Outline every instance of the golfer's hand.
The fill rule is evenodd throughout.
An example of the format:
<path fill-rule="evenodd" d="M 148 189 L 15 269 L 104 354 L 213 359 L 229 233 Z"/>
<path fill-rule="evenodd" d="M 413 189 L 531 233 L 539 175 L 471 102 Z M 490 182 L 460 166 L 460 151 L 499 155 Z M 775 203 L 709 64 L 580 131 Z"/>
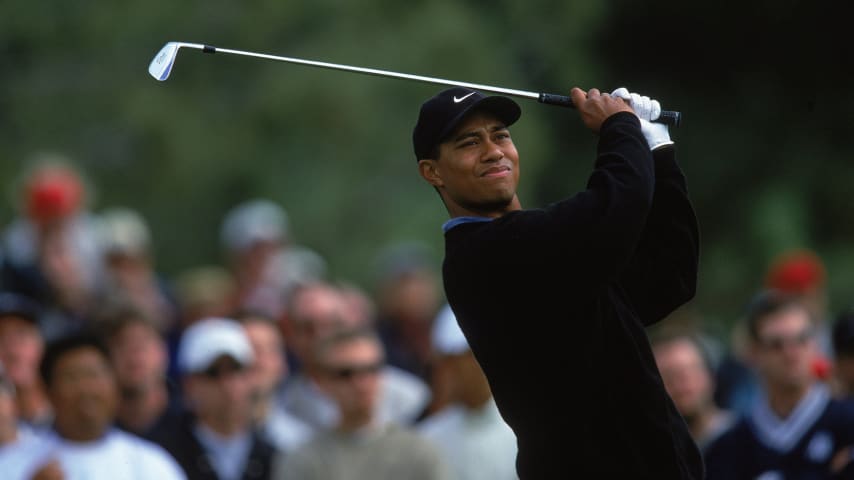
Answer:
<path fill-rule="evenodd" d="M 608 94 L 601 94 L 598 89 L 593 88 L 586 92 L 576 87 L 571 90 L 570 95 L 573 102 L 580 114 L 582 120 L 586 126 L 594 132 L 598 133 L 603 122 L 609 117 L 614 114 L 622 111 L 634 113 L 630 106 L 620 98 L 612 96 Z"/>
<path fill-rule="evenodd" d="M 652 123 L 660 116 L 661 110 L 659 102 L 646 96 L 641 95 L 629 92 L 626 88 L 621 87 L 612 92 L 612 96 L 621 98 L 629 104 L 641 121 L 642 132 L 644 135 L 651 150 L 654 150 L 674 143 L 670 138 L 667 125 L 660 123 Z"/>

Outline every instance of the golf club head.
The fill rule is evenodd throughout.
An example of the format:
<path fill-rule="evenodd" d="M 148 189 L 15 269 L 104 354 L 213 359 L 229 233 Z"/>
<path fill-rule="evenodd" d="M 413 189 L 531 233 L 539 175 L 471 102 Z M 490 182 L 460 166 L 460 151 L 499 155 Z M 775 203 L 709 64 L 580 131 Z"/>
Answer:
<path fill-rule="evenodd" d="M 149 66 L 148 72 L 159 81 L 165 81 L 169 76 L 173 67 L 178 51 L 182 47 L 187 47 L 205 51 L 206 47 L 201 44 L 178 42 L 167 42 L 164 46 L 153 59 Z M 211 52 L 216 50 L 211 47 L 207 47 Z"/>
<path fill-rule="evenodd" d="M 148 69 L 149 73 L 158 81 L 164 81 L 169 77 L 177 55 L 178 50 L 181 45 L 177 42 L 168 42 L 158 53 L 151 62 Z"/>

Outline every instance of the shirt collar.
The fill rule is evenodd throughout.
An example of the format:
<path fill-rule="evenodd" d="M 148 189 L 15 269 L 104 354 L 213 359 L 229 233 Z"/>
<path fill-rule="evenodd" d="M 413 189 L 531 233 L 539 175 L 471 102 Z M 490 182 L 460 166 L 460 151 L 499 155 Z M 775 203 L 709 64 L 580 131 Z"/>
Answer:
<path fill-rule="evenodd" d="M 489 217 L 469 216 L 462 216 L 453 218 L 445 222 L 442 227 L 444 233 L 446 233 L 451 229 L 458 225 L 466 223 L 489 222 L 494 219 Z"/>
<path fill-rule="evenodd" d="M 771 408 L 765 395 L 760 396 L 754 404 L 750 418 L 755 434 L 763 444 L 772 449 L 784 453 L 790 451 L 815 423 L 824 412 L 831 398 L 829 390 L 825 385 L 817 384 L 812 387 L 787 418 L 783 419 L 778 417 Z"/>

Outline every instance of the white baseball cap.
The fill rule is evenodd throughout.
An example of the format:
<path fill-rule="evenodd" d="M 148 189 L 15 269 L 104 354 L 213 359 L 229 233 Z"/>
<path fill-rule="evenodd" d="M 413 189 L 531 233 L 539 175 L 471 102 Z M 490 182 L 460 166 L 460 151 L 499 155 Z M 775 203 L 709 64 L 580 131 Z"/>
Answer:
<path fill-rule="evenodd" d="M 462 331 L 450 306 L 446 304 L 439 313 L 435 319 L 432 331 L 432 342 L 435 351 L 442 355 L 457 355 L 465 353 L 470 350 L 468 343 Z"/>
<path fill-rule="evenodd" d="M 180 371 L 184 373 L 197 373 L 208 369 L 219 356 L 229 356 L 243 366 L 249 366 L 254 360 L 252 347 L 242 326 L 234 320 L 223 318 L 210 317 L 198 321 L 185 330 L 181 337 L 178 351 L 177 364 Z"/>

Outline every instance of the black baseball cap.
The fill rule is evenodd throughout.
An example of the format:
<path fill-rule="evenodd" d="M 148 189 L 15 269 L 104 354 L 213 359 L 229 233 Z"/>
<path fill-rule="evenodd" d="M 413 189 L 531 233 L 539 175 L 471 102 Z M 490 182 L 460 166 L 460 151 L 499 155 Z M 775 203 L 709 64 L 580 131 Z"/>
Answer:
<path fill-rule="evenodd" d="M 0 292 L 0 317 L 15 317 L 23 319 L 37 325 L 41 314 L 42 308 L 40 304 L 29 297 L 17 293 L 9 292 Z"/>
<path fill-rule="evenodd" d="M 461 87 L 454 87 L 440 92 L 422 104 L 417 123 L 413 131 L 413 143 L 416 160 L 428 158 L 435 146 L 444 141 L 446 137 L 450 135 L 467 114 L 475 110 L 488 112 L 494 115 L 508 126 L 516 122 L 521 115 L 521 110 L 517 103 L 509 98 L 502 96 L 487 96 L 472 89 Z"/>

